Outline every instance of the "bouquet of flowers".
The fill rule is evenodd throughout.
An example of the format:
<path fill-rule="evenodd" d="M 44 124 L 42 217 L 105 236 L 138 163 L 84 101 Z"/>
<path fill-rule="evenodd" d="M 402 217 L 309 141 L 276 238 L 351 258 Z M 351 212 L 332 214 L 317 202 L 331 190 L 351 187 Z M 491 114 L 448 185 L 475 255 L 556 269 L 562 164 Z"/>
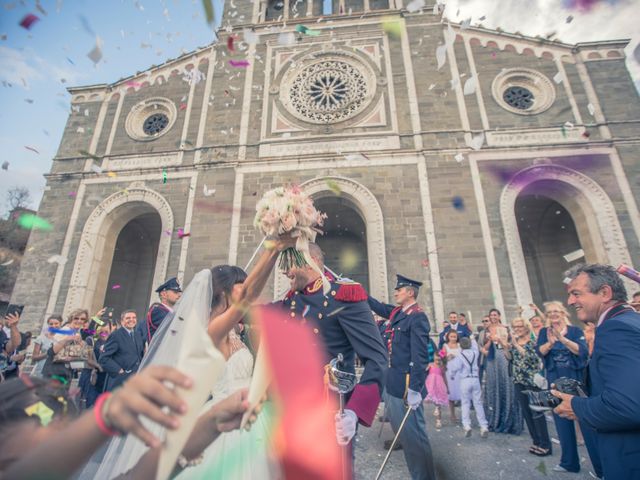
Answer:
<path fill-rule="evenodd" d="M 315 268 L 315 263 L 310 259 L 308 244 L 315 241 L 317 233 L 322 233 L 319 228 L 323 225 L 326 214 L 319 212 L 315 207 L 310 197 L 297 186 L 290 187 L 279 187 L 265 193 L 256 206 L 256 215 L 253 223 L 265 236 L 275 236 L 290 232 L 293 238 L 297 238 L 296 247 L 287 249 L 282 252 L 279 261 L 279 269 L 286 271 L 293 267 L 300 267 L 307 264 Z"/>

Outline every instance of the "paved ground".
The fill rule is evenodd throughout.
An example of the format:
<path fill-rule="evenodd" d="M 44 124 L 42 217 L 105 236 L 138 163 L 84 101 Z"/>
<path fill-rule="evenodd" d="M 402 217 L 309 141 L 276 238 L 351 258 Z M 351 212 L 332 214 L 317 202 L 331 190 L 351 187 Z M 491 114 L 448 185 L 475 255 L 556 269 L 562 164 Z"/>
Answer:
<path fill-rule="evenodd" d="M 443 412 L 443 429 L 436 430 L 432 413 L 434 407 L 429 405 L 425 409 L 428 432 L 432 447 L 437 470 L 438 480 L 520 480 L 535 480 L 539 479 L 560 480 L 583 480 L 595 478 L 588 474 L 592 467 L 584 446 L 578 447 L 582 462 L 582 471 L 578 474 L 552 472 L 552 467 L 559 463 L 560 445 L 554 442 L 554 455 L 542 458 L 527 453 L 531 440 L 526 430 L 519 436 L 490 433 L 488 439 L 480 439 L 479 430 L 475 428 L 471 438 L 465 438 L 460 426 L 449 425 L 447 414 Z M 371 428 L 360 428 L 356 444 L 356 480 L 365 480 L 374 479 L 386 453 L 382 445 L 384 440 L 393 437 L 390 425 L 385 423 L 379 439 L 380 424 L 377 420 Z M 402 451 L 394 451 L 380 480 L 400 480 L 410 479 Z M 550 434 L 557 439 L 553 425 L 549 422 Z"/>

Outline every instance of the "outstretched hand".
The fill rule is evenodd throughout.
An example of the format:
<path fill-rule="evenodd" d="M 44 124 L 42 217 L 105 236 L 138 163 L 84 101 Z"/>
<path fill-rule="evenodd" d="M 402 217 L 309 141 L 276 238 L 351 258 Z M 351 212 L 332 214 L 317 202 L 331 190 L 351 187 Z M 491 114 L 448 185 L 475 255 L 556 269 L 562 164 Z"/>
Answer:
<path fill-rule="evenodd" d="M 185 388 L 190 388 L 194 382 L 190 378 L 173 367 L 152 365 L 133 376 L 119 389 L 114 392 L 103 413 L 103 418 L 113 428 L 124 433 L 131 433 L 152 448 L 161 446 L 161 441 L 147 430 L 140 421 L 139 416 L 143 415 L 169 429 L 176 429 L 180 425 L 177 415 L 183 415 L 187 410 L 187 405 L 173 389 L 168 386 L 165 382 Z"/>
<path fill-rule="evenodd" d="M 216 404 L 212 408 L 212 413 L 214 414 L 215 424 L 219 432 L 228 432 L 239 428 L 241 424 L 242 416 L 249 407 L 248 396 L 248 389 L 245 388 L 238 391 Z M 252 415 L 250 422 L 255 421 L 256 416 Z"/>
<path fill-rule="evenodd" d="M 278 252 L 281 252 L 289 248 L 295 248 L 297 240 L 297 237 L 293 237 L 293 232 L 288 232 L 273 238 L 270 238 L 265 241 L 265 247 L 268 249 L 272 249 Z"/>

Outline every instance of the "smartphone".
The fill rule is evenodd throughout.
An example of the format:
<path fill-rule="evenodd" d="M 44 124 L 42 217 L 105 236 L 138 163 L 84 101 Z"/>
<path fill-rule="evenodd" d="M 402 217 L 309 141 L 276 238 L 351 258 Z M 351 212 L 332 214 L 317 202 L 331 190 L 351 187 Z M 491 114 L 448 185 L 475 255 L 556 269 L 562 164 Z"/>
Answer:
<path fill-rule="evenodd" d="M 22 313 L 24 308 L 24 305 L 20 305 L 10 304 L 7 308 L 6 313 L 5 311 L 5 316 L 12 315 L 16 315 L 21 316 Z"/>

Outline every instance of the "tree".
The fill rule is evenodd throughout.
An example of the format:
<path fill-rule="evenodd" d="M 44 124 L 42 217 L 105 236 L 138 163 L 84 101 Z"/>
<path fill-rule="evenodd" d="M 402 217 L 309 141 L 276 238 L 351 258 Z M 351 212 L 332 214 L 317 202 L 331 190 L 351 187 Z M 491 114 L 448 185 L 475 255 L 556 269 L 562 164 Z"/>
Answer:
<path fill-rule="evenodd" d="M 18 208 L 28 208 L 31 202 L 31 198 L 29 190 L 25 187 L 14 187 L 7 192 L 7 203 L 9 207 L 10 212 Z"/>

